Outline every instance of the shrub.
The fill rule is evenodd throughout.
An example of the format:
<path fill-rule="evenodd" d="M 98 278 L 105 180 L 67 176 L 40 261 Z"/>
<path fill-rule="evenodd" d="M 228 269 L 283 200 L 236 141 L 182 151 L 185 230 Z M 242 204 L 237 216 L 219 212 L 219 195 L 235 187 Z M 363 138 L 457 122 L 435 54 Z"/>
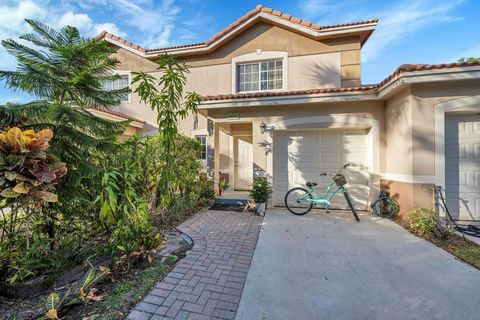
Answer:
<path fill-rule="evenodd" d="M 430 235 L 440 239 L 446 239 L 454 233 L 454 230 L 450 224 L 444 218 L 438 217 L 435 211 L 430 209 L 422 208 L 417 208 L 409 211 L 408 216 L 408 220 L 412 231 L 421 235 Z"/>
<path fill-rule="evenodd" d="M 272 192 L 271 186 L 267 178 L 265 177 L 258 177 L 254 179 L 250 193 L 249 193 L 255 203 L 259 204 L 260 203 L 266 203 L 269 197 Z"/>

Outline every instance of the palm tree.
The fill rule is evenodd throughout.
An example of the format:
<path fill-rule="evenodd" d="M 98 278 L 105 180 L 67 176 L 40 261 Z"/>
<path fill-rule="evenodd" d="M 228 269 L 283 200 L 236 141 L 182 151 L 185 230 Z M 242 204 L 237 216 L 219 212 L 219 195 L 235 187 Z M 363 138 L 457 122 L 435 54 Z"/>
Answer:
<path fill-rule="evenodd" d="M 4 48 L 18 60 L 16 71 L 0 71 L 0 78 L 11 90 L 28 92 L 34 100 L 25 104 L 8 104 L 0 108 L 0 129 L 16 126 L 37 130 L 48 128 L 53 129 L 54 137 L 50 143 L 52 153 L 68 165 L 68 173 L 57 190 L 60 201 L 68 205 L 61 208 L 62 212 L 77 210 L 77 205 L 89 204 L 94 196 L 91 186 L 95 184 L 94 176 L 101 171 L 97 161 L 106 155 L 106 152 L 113 149 L 118 136 L 124 131 L 128 122 L 116 123 L 96 117 L 89 112 L 90 108 L 107 109 L 119 104 L 123 96 L 129 92 L 128 88 L 108 91 L 101 87 L 104 81 L 117 78 L 112 73 L 119 61 L 111 57 L 112 50 L 106 42 L 82 37 L 76 28 L 67 26 L 57 31 L 37 21 L 26 20 L 34 32 L 20 36 L 26 45 L 11 39 L 1 41 Z M 52 221 L 47 228 L 53 228 L 58 208 L 46 208 L 50 213 Z M 53 229 L 47 231 L 52 239 L 55 233 Z M 78 207 L 79 212 L 86 212 Z"/>

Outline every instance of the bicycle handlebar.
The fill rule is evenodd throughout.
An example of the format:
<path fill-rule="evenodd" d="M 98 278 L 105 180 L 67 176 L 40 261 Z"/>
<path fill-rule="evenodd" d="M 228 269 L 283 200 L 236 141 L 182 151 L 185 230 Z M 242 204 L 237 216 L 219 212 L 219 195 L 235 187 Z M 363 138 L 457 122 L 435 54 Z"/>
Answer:
<path fill-rule="evenodd" d="M 340 173 L 345 169 L 351 165 L 352 164 L 348 163 L 344 165 L 343 165 L 341 170 L 338 172 Z M 333 174 L 325 172 L 324 172 L 319 175 L 321 176 L 325 176 L 329 175 L 334 176 Z"/>

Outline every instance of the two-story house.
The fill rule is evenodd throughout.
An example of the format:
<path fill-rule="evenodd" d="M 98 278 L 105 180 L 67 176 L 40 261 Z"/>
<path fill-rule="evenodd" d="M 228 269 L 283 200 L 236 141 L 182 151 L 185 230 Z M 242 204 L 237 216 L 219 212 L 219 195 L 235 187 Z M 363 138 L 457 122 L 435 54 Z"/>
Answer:
<path fill-rule="evenodd" d="M 159 77 L 155 61 L 159 54 L 166 53 L 177 56 L 191 67 L 186 90 L 200 93 L 204 98 L 197 114 L 193 114 L 180 124 L 180 131 L 187 136 L 196 137 L 204 147 L 202 159 L 216 181 L 223 179 L 235 190 L 247 190 L 256 174 L 271 177 L 273 185 L 273 205 L 282 206 L 285 193 L 290 188 L 312 180 L 326 186 L 328 178 L 318 176 L 323 171 L 334 172 L 346 162 L 354 164 L 347 174 L 357 208 L 366 210 L 381 188 L 388 188 L 401 205 L 403 214 L 412 207 L 434 207 L 433 185 L 444 185 L 450 210 L 457 219 L 480 219 L 480 63 L 468 63 L 441 65 L 403 65 L 379 84 L 365 85 L 361 84 L 361 49 L 377 27 L 377 19 L 354 23 L 320 26 L 259 5 L 205 42 L 159 49 L 146 49 L 106 32 L 99 36 L 116 48 L 114 56 L 121 61 L 118 73 L 123 77 L 110 85 L 114 87 L 130 86 L 132 71 L 143 71 Z M 141 104 L 136 94 L 131 94 L 109 117 L 120 117 L 124 114 L 134 118 L 129 132 L 147 133 L 156 131 L 156 114 L 147 106 Z M 335 207 L 344 208 L 343 200 L 339 197 Z"/>

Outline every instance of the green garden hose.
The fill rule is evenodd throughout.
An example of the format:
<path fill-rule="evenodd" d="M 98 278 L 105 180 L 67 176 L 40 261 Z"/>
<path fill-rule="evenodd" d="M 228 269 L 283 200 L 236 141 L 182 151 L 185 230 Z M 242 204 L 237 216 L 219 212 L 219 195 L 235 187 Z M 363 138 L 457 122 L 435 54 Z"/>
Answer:
<path fill-rule="evenodd" d="M 389 191 L 381 190 L 379 197 L 371 206 L 373 213 L 378 216 L 386 218 L 390 218 L 394 216 L 394 215 L 398 213 L 400 208 L 398 203 L 394 199 L 390 197 Z"/>

